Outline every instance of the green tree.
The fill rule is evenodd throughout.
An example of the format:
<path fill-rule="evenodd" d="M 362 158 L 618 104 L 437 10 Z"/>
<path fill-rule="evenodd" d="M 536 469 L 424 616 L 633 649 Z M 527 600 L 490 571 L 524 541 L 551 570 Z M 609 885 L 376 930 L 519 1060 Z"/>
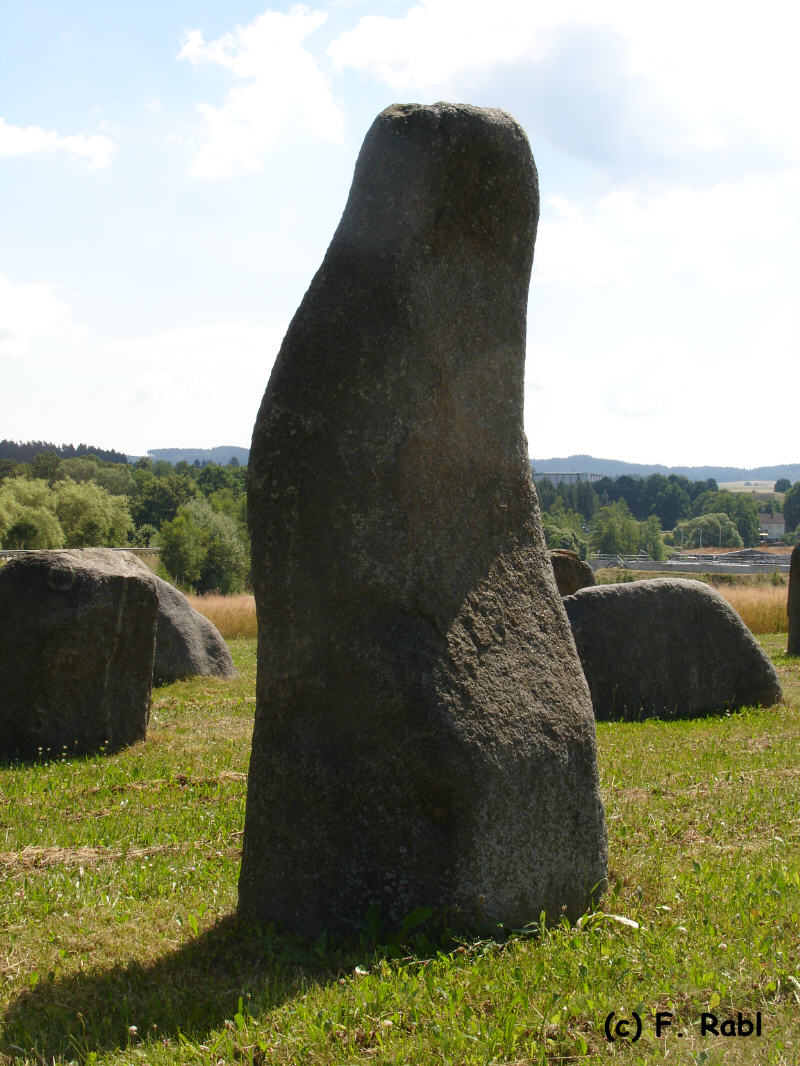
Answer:
<path fill-rule="evenodd" d="M 657 516 L 663 528 L 673 528 L 681 518 L 688 516 L 690 512 L 690 497 L 682 482 L 689 484 L 686 478 L 681 479 L 674 475 L 667 477 L 655 473 L 648 478 L 643 496 L 643 502 L 646 506 L 648 515 Z"/>
<path fill-rule="evenodd" d="M 692 502 L 700 495 L 705 492 L 719 492 L 719 486 L 715 478 L 709 478 L 704 481 L 700 481 L 692 483 L 690 494 Z"/>
<path fill-rule="evenodd" d="M 203 531 L 191 515 L 181 508 L 173 520 L 163 523 L 157 537 L 160 548 L 160 563 L 174 582 L 184 588 L 196 589 L 200 580 L 206 553 Z"/>
<path fill-rule="evenodd" d="M 798 481 L 787 490 L 784 499 L 783 512 L 787 531 L 792 532 L 800 523 L 800 481 Z"/>
<path fill-rule="evenodd" d="M 128 534 L 134 530 L 126 498 L 112 495 L 98 485 L 90 481 L 80 484 L 68 478 L 56 482 L 53 489 L 54 509 L 64 531 L 68 547 L 89 547 L 93 546 L 122 547 L 128 542 Z"/>
<path fill-rule="evenodd" d="M 692 506 L 692 517 L 710 513 L 727 514 L 736 527 L 745 547 L 750 547 L 757 544 L 759 532 L 758 510 L 753 497 L 745 493 L 732 493 L 726 490 L 706 492 L 697 497 Z"/>
<path fill-rule="evenodd" d="M 0 545 L 8 549 L 19 548 L 47 549 L 63 547 L 65 543 L 65 535 L 53 507 L 53 494 L 47 481 L 22 478 L 9 478 L 0 485 Z"/>
<path fill-rule="evenodd" d="M 549 511 L 543 514 L 543 527 L 548 548 L 552 549 L 563 548 L 575 551 L 580 557 L 585 559 L 588 552 L 588 544 L 583 534 L 583 520 L 581 514 L 565 507 L 562 497 L 557 495 Z"/>
<path fill-rule="evenodd" d="M 0 481 L 6 478 L 22 476 L 24 472 L 24 466 L 12 459 L 3 457 L 0 461 Z"/>
<path fill-rule="evenodd" d="M 34 457 L 31 463 L 31 474 L 34 479 L 41 480 L 52 481 L 56 476 L 58 468 L 62 460 L 58 453 L 54 452 L 41 452 Z"/>
<path fill-rule="evenodd" d="M 131 514 L 134 522 L 137 527 L 147 524 L 160 528 L 164 522 L 174 519 L 180 507 L 197 496 L 197 488 L 191 475 L 170 473 L 163 477 L 156 476 L 151 470 L 139 469 L 134 472 L 136 491 L 131 500 Z"/>
<path fill-rule="evenodd" d="M 229 469 L 210 462 L 203 466 L 196 475 L 196 484 L 204 496 L 208 497 L 213 493 L 227 489 L 233 489 L 235 479 Z"/>
<path fill-rule="evenodd" d="M 661 525 L 656 515 L 652 515 L 639 525 L 639 549 L 646 551 L 653 560 L 661 560 L 665 558 L 666 553 L 662 533 Z"/>
<path fill-rule="evenodd" d="M 791 486 L 791 481 L 786 478 L 779 478 L 775 483 L 774 488 L 774 492 L 779 493 L 785 493 Z"/>
<path fill-rule="evenodd" d="M 542 512 L 548 512 L 555 502 L 558 497 L 555 487 L 547 478 L 543 478 L 535 483 L 535 490 L 539 503 Z"/>
<path fill-rule="evenodd" d="M 721 512 L 709 512 L 679 524 L 676 530 L 676 539 L 683 548 L 709 547 L 742 548 L 744 543 L 730 516 Z"/>
<path fill-rule="evenodd" d="M 180 507 L 174 519 L 163 524 L 160 531 L 161 561 L 168 573 L 181 585 L 194 588 L 198 592 L 217 591 L 226 594 L 240 590 L 243 586 L 249 569 L 248 550 L 234 520 L 226 514 L 216 512 L 204 499 L 194 499 Z"/>
<path fill-rule="evenodd" d="M 156 541 L 158 536 L 158 531 L 153 525 L 145 524 L 136 528 L 133 534 L 133 545 L 137 547 L 148 547 Z"/>
<path fill-rule="evenodd" d="M 55 480 L 70 478 L 77 483 L 94 482 L 113 495 L 133 495 L 137 489 L 131 466 L 120 463 L 107 463 L 93 455 L 72 457 L 61 460 L 56 472 Z"/>
<path fill-rule="evenodd" d="M 624 500 L 620 499 L 615 503 L 599 508 L 595 513 L 590 524 L 590 543 L 592 550 L 601 554 L 634 554 L 639 548 L 639 525 L 633 516 Z"/>
<path fill-rule="evenodd" d="M 572 529 L 554 526 L 545 520 L 543 527 L 547 547 L 551 550 L 564 549 L 574 551 L 580 558 L 585 559 L 588 553 L 588 547 L 586 539 L 576 534 Z"/>

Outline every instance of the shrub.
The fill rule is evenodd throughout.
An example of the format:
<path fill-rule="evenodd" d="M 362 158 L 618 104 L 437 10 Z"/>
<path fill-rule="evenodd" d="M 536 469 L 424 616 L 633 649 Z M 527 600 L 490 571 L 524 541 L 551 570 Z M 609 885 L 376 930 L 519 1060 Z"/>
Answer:
<path fill-rule="evenodd" d="M 11 478 L 0 484 L 0 545 L 8 549 L 48 549 L 64 547 L 65 533 L 53 507 L 53 495 L 46 481 Z"/>
<path fill-rule="evenodd" d="M 792 532 L 800 522 L 800 481 L 797 481 L 786 493 L 784 499 L 784 505 L 783 510 L 787 532 Z"/>
<path fill-rule="evenodd" d="M 216 591 L 225 594 L 236 592 L 243 588 L 249 567 L 248 551 L 233 519 L 215 511 L 204 499 L 195 499 L 181 506 L 175 518 L 163 524 L 159 534 L 161 549 L 161 562 L 171 578 L 184 587 L 188 587 L 199 593 Z"/>
<path fill-rule="evenodd" d="M 742 538 L 730 517 L 722 513 L 706 513 L 690 520 L 679 524 L 676 531 L 676 537 L 685 549 L 704 546 L 711 547 L 743 548 L 744 544 Z"/>
<path fill-rule="evenodd" d="M 128 543 L 128 534 L 134 530 L 126 499 L 120 496 L 113 496 L 99 485 L 93 482 L 77 483 L 70 478 L 55 482 L 53 490 L 54 508 L 64 530 L 68 547 L 88 547 L 97 546 L 120 547 Z"/>

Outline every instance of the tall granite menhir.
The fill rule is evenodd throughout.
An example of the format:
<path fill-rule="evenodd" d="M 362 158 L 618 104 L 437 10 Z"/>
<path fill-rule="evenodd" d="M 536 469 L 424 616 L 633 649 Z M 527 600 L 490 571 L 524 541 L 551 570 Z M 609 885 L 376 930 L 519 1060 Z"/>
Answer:
<path fill-rule="evenodd" d="M 790 563 L 789 585 L 787 603 L 788 625 L 787 656 L 800 656 L 800 543 L 793 548 Z"/>
<path fill-rule="evenodd" d="M 526 136 L 505 112 L 440 103 L 434 106 L 395 105 L 378 115 L 363 144 L 342 221 L 284 340 L 257 418 L 250 459 L 249 515 L 259 631 L 257 702 L 239 892 L 240 912 L 257 920 L 279 920 L 305 935 L 356 931 L 372 906 L 390 928 L 419 906 L 447 912 L 454 928 L 476 929 L 579 914 L 606 875 L 606 845 L 590 699 L 546 549 L 528 465 L 522 413 L 527 294 L 538 213 L 537 176 Z"/>

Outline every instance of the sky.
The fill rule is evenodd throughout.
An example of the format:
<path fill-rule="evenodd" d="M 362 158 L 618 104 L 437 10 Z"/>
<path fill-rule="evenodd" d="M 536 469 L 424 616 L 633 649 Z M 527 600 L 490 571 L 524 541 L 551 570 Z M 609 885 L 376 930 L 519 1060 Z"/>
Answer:
<path fill-rule="evenodd" d="M 507 109 L 529 136 L 539 173 L 541 212 L 529 301 L 524 427 L 533 459 L 579 454 L 669 465 L 755 466 L 798 462 L 800 162 L 799 4 L 671 0 L 670 5 L 610 0 L 334 0 L 306 5 L 229 0 L 140 0 L 135 4 L 80 0 L 0 0 L 0 438 L 93 444 L 137 455 L 162 447 L 248 446 L 256 413 L 283 335 L 328 246 L 346 201 L 357 153 L 373 118 L 390 103 L 447 100 Z"/>

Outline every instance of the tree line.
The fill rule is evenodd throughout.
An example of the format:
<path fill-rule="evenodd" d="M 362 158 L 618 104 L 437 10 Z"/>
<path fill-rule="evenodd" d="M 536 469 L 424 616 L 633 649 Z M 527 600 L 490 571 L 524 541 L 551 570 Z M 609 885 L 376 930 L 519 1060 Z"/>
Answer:
<path fill-rule="evenodd" d="M 35 441 L 19 442 L 3 439 L 0 443 L 0 460 L 9 459 L 17 463 L 29 463 L 39 454 L 46 452 L 54 453 L 64 458 L 82 457 L 92 455 L 107 462 L 118 463 L 124 463 L 128 460 L 125 454 L 112 449 L 102 449 L 96 446 L 81 443 L 76 446 L 71 444 L 57 445 L 51 442 Z"/>
<path fill-rule="evenodd" d="M 147 457 L 134 462 L 110 461 L 97 454 L 62 454 L 60 450 L 42 450 L 26 461 L 0 457 L 0 548 L 121 547 L 159 546 L 162 575 L 188 590 L 232 593 L 245 588 L 249 578 L 249 542 L 246 518 L 246 469 L 233 460 L 228 464 L 155 461 Z M 647 478 L 624 476 L 556 486 L 545 478 L 536 484 L 548 546 L 571 548 L 584 558 L 590 552 L 629 555 L 645 552 L 654 559 L 664 558 L 669 547 L 689 549 L 700 546 L 745 547 L 758 543 L 759 521 L 754 495 L 720 490 L 714 479 L 692 482 L 680 475 L 654 474 Z M 758 497 L 761 509 L 783 510 L 789 543 L 797 542 L 800 519 L 800 481 L 794 484 L 776 482 L 776 497 Z"/>
<path fill-rule="evenodd" d="M 588 482 L 554 485 L 546 477 L 536 483 L 548 547 L 571 548 L 584 558 L 589 552 L 628 555 L 645 552 L 656 560 L 666 557 L 667 548 L 695 548 L 704 546 L 726 548 L 752 547 L 759 542 L 759 512 L 783 511 L 787 533 L 784 538 L 787 544 L 796 543 L 800 514 L 800 481 L 793 485 L 785 478 L 775 483 L 775 496 L 758 496 L 758 506 L 754 494 L 721 490 L 713 478 L 694 482 L 681 475 L 654 474 L 646 478 L 625 475 Z"/>
<path fill-rule="evenodd" d="M 245 588 L 249 574 L 249 543 L 246 519 L 246 469 L 237 465 L 171 463 L 143 458 L 134 463 L 106 461 L 96 454 L 65 457 L 55 451 L 42 451 L 26 462 L 0 458 L 0 548 L 144 547 L 159 546 L 162 575 L 189 591 L 233 593 Z"/>

